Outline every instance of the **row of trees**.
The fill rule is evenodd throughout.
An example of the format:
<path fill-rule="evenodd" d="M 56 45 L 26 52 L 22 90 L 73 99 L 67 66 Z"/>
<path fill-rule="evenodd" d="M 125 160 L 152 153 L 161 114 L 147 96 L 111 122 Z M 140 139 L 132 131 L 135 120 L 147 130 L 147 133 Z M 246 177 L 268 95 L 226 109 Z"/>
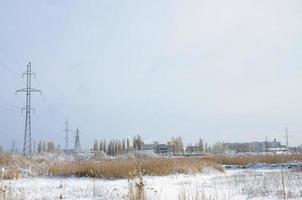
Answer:
<path fill-rule="evenodd" d="M 103 152 L 110 156 L 117 156 L 125 153 L 129 151 L 138 150 L 143 150 L 144 146 L 141 135 L 137 135 L 130 139 L 130 138 L 118 140 L 118 139 L 106 141 L 107 140 L 99 140 L 101 141 L 95 140 L 93 145 L 93 149 L 96 153 L 98 151 Z M 195 145 L 196 146 L 188 145 L 196 149 L 194 150 L 198 149 L 199 153 L 222 153 L 226 149 L 220 144 L 216 143 L 211 148 L 206 142 L 205 144 L 201 138 Z M 33 152 L 41 153 L 45 152 L 52 153 L 60 151 L 60 145 L 57 145 L 53 142 L 45 142 L 39 141 L 36 149 L 36 142 L 34 142 L 33 148 Z M 185 147 L 181 137 L 172 137 L 170 141 L 167 144 L 174 154 L 184 154 L 185 150 Z M 157 143 L 153 143 L 153 150 L 155 150 Z M 0 145 L 0 152 L 4 150 Z"/>
<path fill-rule="evenodd" d="M 37 147 L 35 140 L 32 146 L 32 152 L 35 153 L 41 153 L 46 152 L 50 153 L 59 152 L 60 150 L 60 145 L 58 145 L 56 146 L 54 142 L 45 142 L 39 141 Z M 16 145 L 14 141 L 13 142 L 12 147 L 13 148 L 9 149 L 9 153 L 14 154 L 15 154 L 19 153 L 18 148 L 17 150 Z M 0 144 L 0 153 L 3 152 L 4 152 L 4 150 Z"/>
<path fill-rule="evenodd" d="M 177 138 L 172 137 L 170 144 L 172 144 L 174 147 L 175 153 L 180 154 L 184 153 L 184 145 L 181 137 L 175 137 Z M 195 146 L 192 147 L 197 147 L 197 148 L 200 154 L 201 153 L 210 153 L 211 151 L 211 149 L 207 143 L 204 143 L 202 139 L 199 139 L 198 143 L 197 141 L 195 145 Z M 193 145 L 189 145 L 187 146 L 191 146 Z"/>
<path fill-rule="evenodd" d="M 132 141 L 129 138 L 120 140 L 110 140 L 107 144 L 106 140 L 95 140 L 93 147 L 94 152 L 101 151 L 107 154 L 107 155 L 114 156 L 120 155 L 129 151 L 130 150 L 143 150 L 144 146 L 144 143 L 140 135 L 138 135 L 134 137 L 133 136 Z M 173 153 L 176 154 L 183 154 L 185 151 L 185 147 L 181 137 L 172 137 L 170 141 L 167 144 L 169 148 L 173 149 Z M 198 139 L 200 140 L 194 145 L 196 146 L 188 145 L 192 147 L 200 153 L 210 153 L 213 151 L 212 150 L 207 143 L 204 143 L 202 139 Z M 154 145 L 153 147 L 155 151 L 156 145 L 156 144 L 152 144 Z M 216 148 L 214 149 L 218 151 Z"/>
<path fill-rule="evenodd" d="M 131 143 L 129 138 L 120 140 L 110 140 L 107 144 L 106 140 L 100 140 L 102 141 L 95 140 L 93 147 L 94 152 L 98 151 L 102 151 L 108 155 L 113 156 L 121 155 L 121 154 L 125 153 L 131 149 L 132 150 L 142 150 L 143 146 L 143 144 L 142 139 L 140 135 L 136 135 L 138 136 L 133 137 L 132 142 L 133 143 Z"/>
<path fill-rule="evenodd" d="M 54 153 L 55 151 L 59 151 L 60 149 L 60 145 L 59 145 L 56 147 L 54 142 L 45 142 L 39 141 L 37 151 L 37 153 L 47 152 L 50 153 Z M 34 148 L 34 153 L 35 151 L 35 146 Z"/>
<path fill-rule="evenodd" d="M 175 139 L 173 136 L 170 142 L 168 142 L 168 145 L 172 145 L 174 150 L 174 155 L 175 153 L 178 154 L 183 154 L 184 152 L 184 145 L 181 137 L 176 137 Z"/>

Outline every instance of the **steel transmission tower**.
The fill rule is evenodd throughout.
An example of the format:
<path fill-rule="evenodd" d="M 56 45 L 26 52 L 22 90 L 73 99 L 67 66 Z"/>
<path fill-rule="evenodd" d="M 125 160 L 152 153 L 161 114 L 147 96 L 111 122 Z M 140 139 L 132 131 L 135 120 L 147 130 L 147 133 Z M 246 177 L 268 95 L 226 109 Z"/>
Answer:
<path fill-rule="evenodd" d="M 35 109 L 31 107 L 31 93 L 33 93 L 37 92 L 41 94 L 41 90 L 35 89 L 31 87 L 31 78 L 32 76 L 36 77 L 36 74 L 31 71 L 31 63 L 30 61 L 27 65 L 27 71 L 22 74 L 22 79 L 25 75 L 27 79 L 26 88 L 21 89 L 16 91 L 16 94 L 22 92 L 24 92 L 26 95 L 26 106 L 22 108 L 22 113 L 25 109 L 26 114 L 25 119 L 25 129 L 24 136 L 23 155 L 25 156 L 29 156 L 30 160 L 32 156 L 32 151 L 31 132 L 31 110 L 33 110 Z"/>
<path fill-rule="evenodd" d="M 79 131 L 77 127 L 75 138 L 75 144 L 74 151 L 78 153 L 78 152 L 82 152 L 80 141 Z"/>
<path fill-rule="evenodd" d="M 68 150 L 69 148 L 69 131 L 70 131 L 69 127 L 69 123 L 68 119 L 66 119 L 65 124 L 65 131 L 64 129 L 65 133 L 65 150 Z"/>

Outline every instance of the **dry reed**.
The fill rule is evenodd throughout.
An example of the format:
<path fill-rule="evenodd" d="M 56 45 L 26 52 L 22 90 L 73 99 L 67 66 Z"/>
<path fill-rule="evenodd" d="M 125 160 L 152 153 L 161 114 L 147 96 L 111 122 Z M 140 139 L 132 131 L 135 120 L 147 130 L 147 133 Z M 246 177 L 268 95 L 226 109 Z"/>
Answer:
<path fill-rule="evenodd" d="M 95 161 L 73 162 L 65 162 L 54 164 L 49 167 L 49 175 L 54 176 L 67 176 L 88 177 L 105 178 L 110 179 L 125 178 L 129 178 L 129 174 L 136 171 L 140 168 L 144 171 L 144 175 L 157 176 L 161 176 L 174 174 L 181 173 L 194 173 L 201 172 L 207 167 L 215 169 L 222 172 L 223 171 L 223 167 L 211 161 L 206 160 L 199 158 L 189 158 L 167 159 L 161 158 L 163 159 L 135 160 L 137 159 L 121 160 L 113 160 Z"/>
<path fill-rule="evenodd" d="M 271 164 L 279 164 L 291 162 L 296 161 L 302 161 L 302 154 L 281 155 L 276 155 L 269 154 L 265 155 L 248 155 L 232 156 L 234 157 L 228 156 L 217 156 L 219 155 L 208 156 L 203 159 L 214 162 L 218 164 L 225 165 L 239 165 L 243 166 L 244 165 L 260 163 Z"/>
<path fill-rule="evenodd" d="M 8 165 L 12 160 L 12 156 L 5 154 L 0 154 L 0 164 L 1 166 Z"/>

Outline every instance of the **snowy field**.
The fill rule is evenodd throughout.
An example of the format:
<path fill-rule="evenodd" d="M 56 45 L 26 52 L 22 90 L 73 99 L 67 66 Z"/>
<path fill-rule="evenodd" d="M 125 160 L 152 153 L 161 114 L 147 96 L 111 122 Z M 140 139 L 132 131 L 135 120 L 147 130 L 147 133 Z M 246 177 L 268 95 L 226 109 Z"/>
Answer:
<path fill-rule="evenodd" d="M 284 193 L 286 199 L 302 199 L 302 172 L 299 170 L 292 170 L 286 169 L 282 170 L 280 168 L 253 167 L 249 169 L 228 169 L 224 173 L 208 170 L 204 174 L 186 175 L 174 175 L 162 177 L 144 177 L 145 191 L 145 195 L 147 199 L 156 200 L 178 200 L 192 199 L 196 200 L 215 199 L 219 200 L 244 199 L 284 199 Z M 55 178 L 24 178 L 17 180 L 7 180 L 1 182 L 1 188 L 6 190 L 6 199 L 34 200 L 53 199 L 88 200 L 110 200 L 129 199 L 129 189 L 131 184 L 135 183 L 136 180 L 132 181 L 124 180 L 107 180 L 87 178 Z"/>

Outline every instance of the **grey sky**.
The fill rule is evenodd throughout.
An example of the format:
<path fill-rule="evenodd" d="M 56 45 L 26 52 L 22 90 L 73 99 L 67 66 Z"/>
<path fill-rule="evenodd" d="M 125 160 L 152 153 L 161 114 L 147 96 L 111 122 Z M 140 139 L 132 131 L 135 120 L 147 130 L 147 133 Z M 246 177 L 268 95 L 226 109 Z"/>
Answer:
<path fill-rule="evenodd" d="M 173 136 L 182 136 L 186 142 L 192 142 L 200 138 L 212 143 L 216 141 L 240 141 L 263 140 L 267 136 L 271 141 L 274 137 L 284 142 L 284 126 L 289 125 L 290 143 L 296 145 L 302 143 L 302 15 L 302 1 L 298 0 L 195 0 L 144 1 L 106 0 L 81 0 L 16 1 L 0 1 L 0 88 L 2 92 L 0 99 L 0 143 L 9 148 L 12 140 L 16 140 L 19 148 L 22 147 L 24 118 L 19 109 L 25 102 L 24 95 L 15 96 L 14 91 L 25 86 L 20 76 L 26 67 L 27 62 L 31 60 L 33 69 L 37 74 L 37 80 L 33 80 L 33 86 L 43 90 L 43 96 L 33 96 L 33 105 L 37 108 L 33 118 L 33 140 L 53 140 L 63 144 L 64 119 L 69 117 L 72 128 L 80 127 L 82 144 L 86 147 L 92 144 L 94 139 L 122 138 L 140 133 L 144 139 L 157 139 L 163 142 Z"/>

